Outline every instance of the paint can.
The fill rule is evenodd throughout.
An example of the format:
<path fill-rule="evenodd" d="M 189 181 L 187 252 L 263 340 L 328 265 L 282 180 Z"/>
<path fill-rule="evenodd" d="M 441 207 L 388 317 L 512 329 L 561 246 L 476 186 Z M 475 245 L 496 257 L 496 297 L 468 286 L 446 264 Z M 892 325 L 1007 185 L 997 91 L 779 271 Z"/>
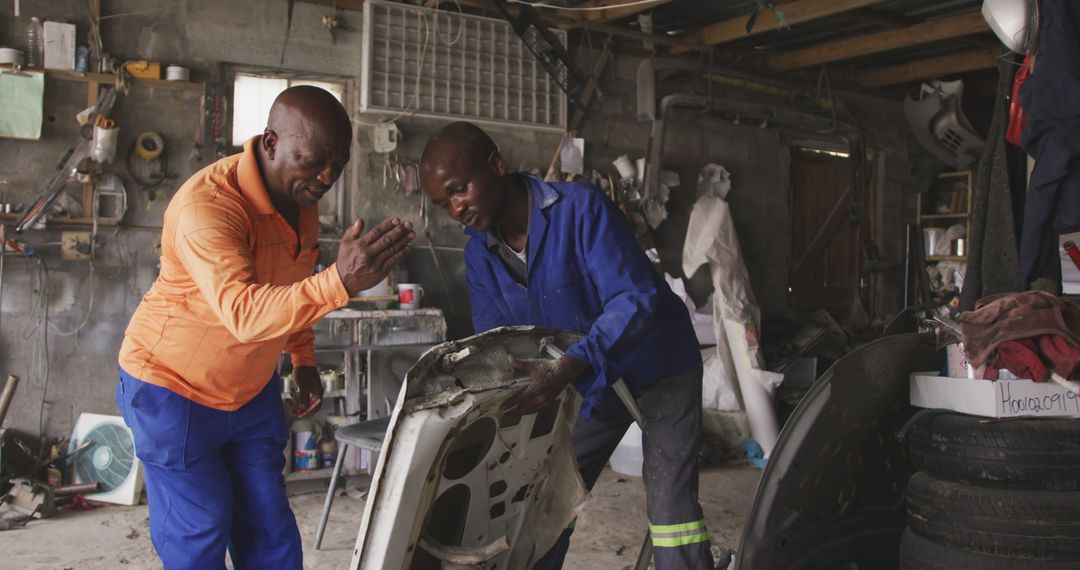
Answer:
<path fill-rule="evenodd" d="M 294 470 L 299 472 L 308 471 L 319 468 L 318 457 L 318 450 L 304 450 L 296 449 L 294 456 Z"/>

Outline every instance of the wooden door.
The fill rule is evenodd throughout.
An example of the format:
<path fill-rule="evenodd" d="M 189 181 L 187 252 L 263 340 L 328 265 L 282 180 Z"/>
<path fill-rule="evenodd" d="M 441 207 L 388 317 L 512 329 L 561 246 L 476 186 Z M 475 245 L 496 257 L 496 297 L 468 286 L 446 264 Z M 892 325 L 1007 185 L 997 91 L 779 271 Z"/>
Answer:
<path fill-rule="evenodd" d="M 792 236 L 789 275 L 789 305 L 795 308 L 810 310 L 826 308 L 837 318 L 842 318 L 851 306 L 853 299 L 860 294 L 861 281 L 860 256 L 860 236 L 867 231 L 868 216 L 861 216 L 861 224 L 853 223 L 851 213 L 852 162 L 845 154 L 795 147 L 791 163 L 791 189 Z"/>

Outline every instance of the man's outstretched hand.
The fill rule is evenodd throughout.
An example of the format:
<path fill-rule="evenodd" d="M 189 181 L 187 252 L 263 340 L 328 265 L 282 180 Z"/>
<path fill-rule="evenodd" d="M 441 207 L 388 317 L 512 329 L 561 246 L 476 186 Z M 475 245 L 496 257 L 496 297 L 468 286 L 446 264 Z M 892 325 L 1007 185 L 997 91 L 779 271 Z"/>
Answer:
<path fill-rule="evenodd" d="M 508 361 L 514 370 L 527 373 L 530 379 L 530 384 L 525 390 L 508 399 L 502 406 L 508 415 L 521 416 L 535 413 L 556 399 L 569 383 L 589 369 L 589 363 L 565 354 L 557 361 L 549 359 L 517 359 L 511 355 Z"/>
<path fill-rule="evenodd" d="M 366 233 L 362 233 L 364 228 L 363 220 L 358 220 L 344 232 L 337 257 L 336 266 L 340 277 L 350 296 L 373 287 L 383 280 L 394 266 L 400 262 L 407 254 L 415 234 L 412 230 L 412 223 L 395 217 L 384 220 Z"/>
<path fill-rule="evenodd" d="M 286 404 L 292 416 L 299 418 L 304 418 L 318 411 L 321 406 L 324 389 L 317 367 L 296 367 L 292 371 L 293 390 L 286 399 Z"/>

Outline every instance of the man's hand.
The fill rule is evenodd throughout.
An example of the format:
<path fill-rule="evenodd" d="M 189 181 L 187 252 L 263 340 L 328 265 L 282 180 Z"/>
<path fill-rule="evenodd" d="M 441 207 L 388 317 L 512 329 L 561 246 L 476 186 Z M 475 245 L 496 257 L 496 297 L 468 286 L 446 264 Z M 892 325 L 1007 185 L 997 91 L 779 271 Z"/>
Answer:
<path fill-rule="evenodd" d="M 388 218 L 361 236 L 364 226 L 363 220 L 359 220 L 345 231 L 337 256 L 336 265 L 340 277 L 346 289 L 351 296 L 375 286 L 387 276 L 391 269 L 405 257 L 415 234 L 412 230 L 412 223 L 395 218 Z"/>
<path fill-rule="evenodd" d="M 318 369 L 314 367 L 296 367 L 292 371 L 293 391 L 286 399 L 286 403 L 290 412 L 294 417 L 301 418 L 306 417 L 318 411 L 321 406 L 324 389 Z"/>
<path fill-rule="evenodd" d="M 505 401 L 502 407 L 508 415 L 523 416 L 537 412 L 556 399 L 568 384 L 589 369 L 589 363 L 565 354 L 557 361 L 546 359 L 517 359 L 511 355 L 508 361 L 514 370 L 528 373 L 531 384 L 523 391 Z"/>

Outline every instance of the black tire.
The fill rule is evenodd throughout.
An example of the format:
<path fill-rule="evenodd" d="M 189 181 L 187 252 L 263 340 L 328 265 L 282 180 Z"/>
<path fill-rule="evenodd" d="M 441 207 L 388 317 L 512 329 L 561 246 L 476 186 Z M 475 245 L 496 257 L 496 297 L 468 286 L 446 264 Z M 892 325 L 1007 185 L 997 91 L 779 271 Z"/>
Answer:
<path fill-rule="evenodd" d="M 942 545 L 920 536 L 909 528 L 904 532 L 900 546 L 900 570 L 1076 570 L 1078 566 L 1075 561 L 1051 561 L 1027 558 L 1003 557 L 970 552 Z"/>
<path fill-rule="evenodd" d="M 913 426 L 909 439 L 910 456 L 915 468 L 939 478 L 993 487 L 1035 490 L 1080 491 L 1080 419 L 1010 419 L 998 420 L 955 414 L 943 414 L 926 418 Z"/>
<path fill-rule="evenodd" d="M 1080 492 L 1025 491 L 979 487 L 934 478 L 924 473 L 916 473 L 909 481 L 907 492 L 908 523 L 910 528 L 922 536 L 943 545 L 991 555 L 1035 558 L 1050 560 L 1073 560 L 1074 568 L 1080 568 Z"/>

